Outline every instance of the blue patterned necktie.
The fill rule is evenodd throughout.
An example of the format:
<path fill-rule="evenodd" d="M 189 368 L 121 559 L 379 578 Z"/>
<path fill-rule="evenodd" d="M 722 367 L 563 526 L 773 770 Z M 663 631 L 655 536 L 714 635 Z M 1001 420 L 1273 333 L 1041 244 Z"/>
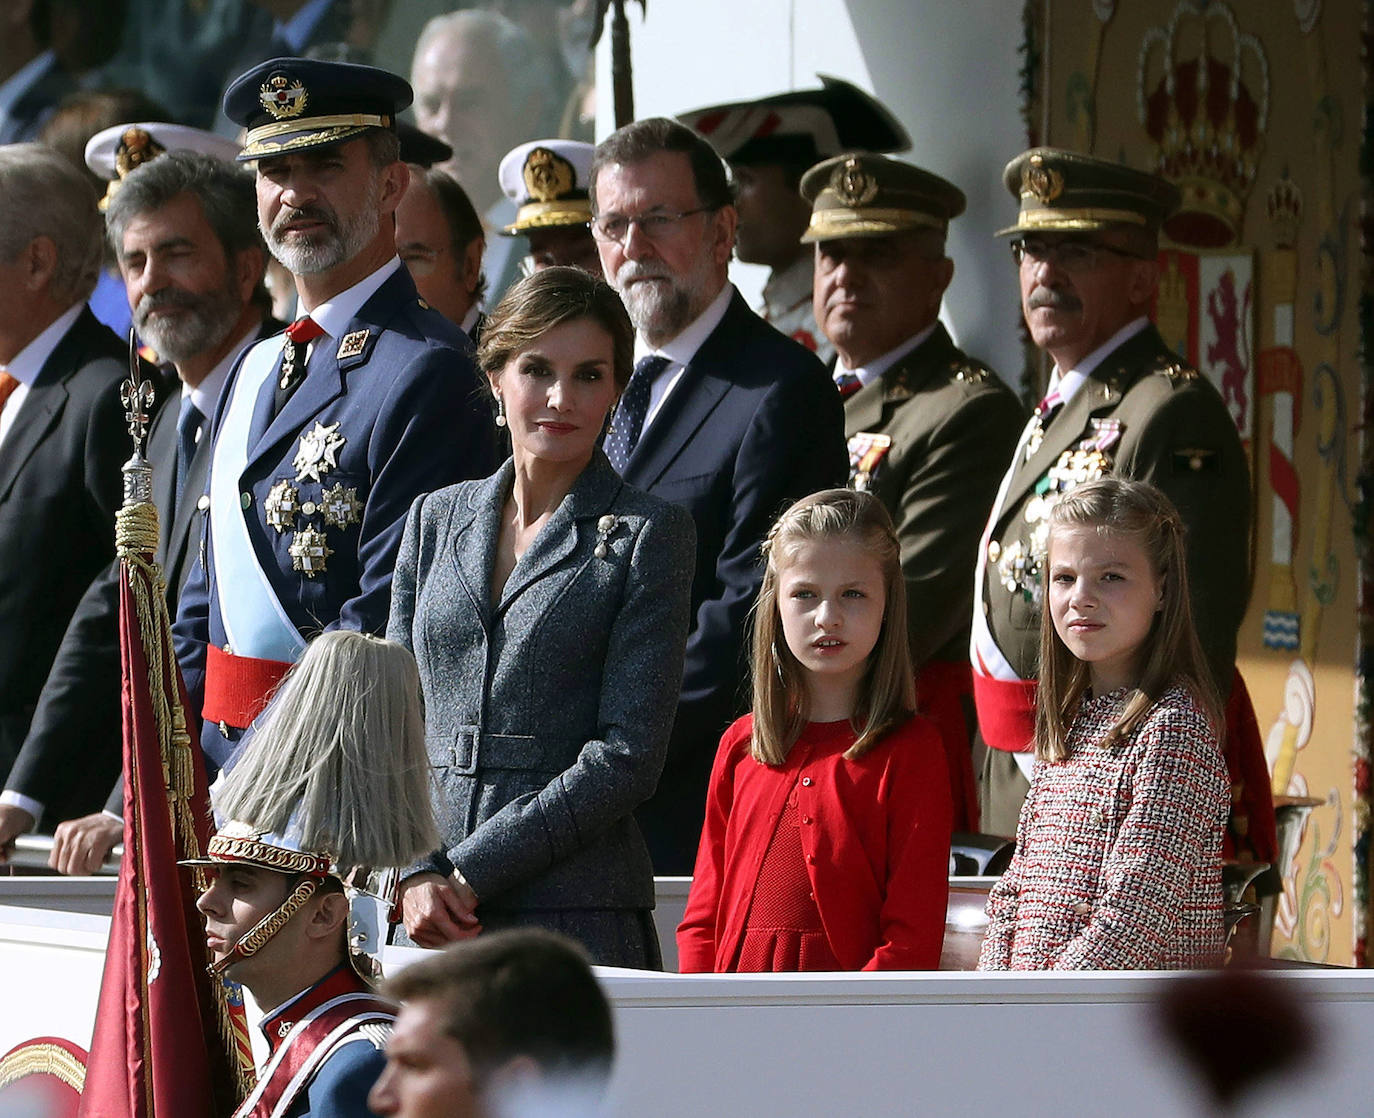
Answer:
<path fill-rule="evenodd" d="M 178 439 L 175 484 L 176 502 L 180 505 L 191 462 L 194 455 L 204 418 L 189 394 L 182 397 L 177 426 Z"/>
<path fill-rule="evenodd" d="M 661 355 L 651 355 L 642 358 L 637 362 L 629 382 L 616 408 L 611 433 L 606 437 L 604 449 L 612 465 L 622 475 L 641 435 L 648 410 L 652 384 L 672 362 L 669 358 Z"/>

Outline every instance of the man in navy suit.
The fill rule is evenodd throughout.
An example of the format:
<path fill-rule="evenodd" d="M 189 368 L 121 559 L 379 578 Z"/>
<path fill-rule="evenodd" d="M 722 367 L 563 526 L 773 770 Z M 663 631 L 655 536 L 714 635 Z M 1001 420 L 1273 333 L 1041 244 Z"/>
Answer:
<path fill-rule="evenodd" d="M 96 573 L 114 558 L 113 521 L 121 490 L 120 465 L 132 450 L 124 425 L 119 385 L 128 370 L 126 346 L 94 318 L 85 302 L 93 288 L 101 265 L 101 225 L 94 190 L 65 158 L 37 144 L 0 147 L 0 385 L 0 655 L 0 781 L 6 778 L 28 732 L 37 701 L 74 609 Z"/>
<path fill-rule="evenodd" d="M 285 58 L 266 62 L 238 78 L 225 94 L 225 112 L 248 130 L 240 161 L 255 162 L 259 223 L 271 253 L 294 275 L 302 316 L 281 336 L 256 344 L 237 363 L 215 418 L 204 563 L 197 565 L 183 594 L 176 626 L 177 651 L 193 706 L 205 716 L 201 744 L 214 767 L 226 763 L 273 688 L 313 634 L 339 627 L 382 633 L 387 623 L 394 561 L 410 504 L 417 494 L 488 473 L 493 465 L 494 429 L 463 333 L 420 298 L 396 252 L 394 214 L 410 175 L 400 157 L 394 119 L 413 96 L 404 79 L 368 66 Z"/>
<path fill-rule="evenodd" d="M 657 117 L 625 126 L 598 145 L 590 176 L 593 223 L 605 277 L 620 292 L 637 330 L 635 371 L 617 408 L 606 452 L 628 482 L 688 508 L 697 526 L 697 555 L 684 682 L 667 763 L 657 792 L 638 813 L 658 874 L 691 874 L 700 833 L 708 773 L 721 732 L 745 708 L 743 630 L 761 580 L 759 546 L 774 518 L 791 501 L 816 490 L 844 484 L 848 472 L 841 401 L 817 357 L 755 315 L 727 279 L 738 219 L 724 165 L 707 141 L 677 122 Z"/>
<path fill-rule="evenodd" d="M 181 389 L 161 407 L 150 428 L 147 456 L 154 469 L 154 496 L 159 512 L 159 560 L 173 614 L 200 545 L 209 457 L 208 423 L 237 354 L 257 337 L 278 332 L 280 325 L 266 316 L 270 301 L 263 282 L 267 256 L 258 229 L 253 182 L 231 164 L 209 156 L 176 150 L 135 168 L 125 178 L 106 211 L 108 238 L 118 260 L 138 333 L 176 373 Z M 39 820 L 57 836 L 50 864 L 64 873 L 94 873 L 122 835 L 122 784 L 105 800 L 120 771 L 120 670 L 117 627 L 119 570 L 116 562 L 99 574 L 76 608 L 45 684 L 26 740 L 0 795 L 0 847 Z"/>

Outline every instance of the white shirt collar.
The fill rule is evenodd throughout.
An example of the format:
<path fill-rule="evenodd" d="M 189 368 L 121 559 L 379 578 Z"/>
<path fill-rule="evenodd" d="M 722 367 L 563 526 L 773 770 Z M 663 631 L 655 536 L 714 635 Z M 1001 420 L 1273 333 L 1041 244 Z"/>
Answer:
<path fill-rule="evenodd" d="M 389 278 L 402 267 L 399 257 L 394 255 L 388 262 L 358 283 L 319 305 L 310 313 L 310 317 L 333 339 L 339 339 L 364 305 Z"/>
<path fill-rule="evenodd" d="M 194 405 L 201 414 L 208 418 L 213 416 L 219 397 L 234 362 L 241 351 L 254 340 L 261 326 L 260 322 L 234 344 L 222 361 L 203 378 L 199 384 L 193 387 L 182 385 L 182 397 L 189 395 Z"/>
<path fill-rule="evenodd" d="M 929 338 L 938 323 L 938 319 L 896 347 L 865 365 L 851 370 L 844 367 L 843 359 L 837 359 L 836 372 L 849 372 L 858 377 L 861 384 L 865 386 L 877 379 L 900 360 L 913 351 Z"/>
<path fill-rule="evenodd" d="M 481 313 L 480 305 L 474 302 L 462 321 L 460 327 L 471 339 L 473 330 L 476 325 Z"/>
<path fill-rule="evenodd" d="M 13 106 L 43 75 L 57 61 L 54 51 L 50 49 L 38 54 L 2 83 L 0 83 L 0 115 L 7 114 Z"/>
<path fill-rule="evenodd" d="M 1109 354 L 1148 325 L 1150 320 L 1145 316 L 1140 316 L 1124 326 L 1077 364 L 1073 370 L 1062 372 L 1056 367 L 1050 378 L 1049 391 L 1058 390 L 1062 402 L 1068 403 L 1081 386 Z"/>
<path fill-rule="evenodd" d="M 33 386 L 46 363 L 62 339 L 75 323 L 85 307 L 85 303 L 79 301 L 65 311 L 20 351 L 6 367 L 9 373 L 24 385 Z"/>
<path fill-rule="evenodd" d="M 701 314 L 684 328 L 677 336 L 657 348 L 650 347 L 640 336 L 636 336 L 635 355 L 636 362 L 646 355 L 659 354 L 668 358 L 672 363 L 669 368 L 687 366 L 700 347 L 721 322 L 727 310 L 735 290 L 731 283 L 726 282 L 719 293 Z"/>

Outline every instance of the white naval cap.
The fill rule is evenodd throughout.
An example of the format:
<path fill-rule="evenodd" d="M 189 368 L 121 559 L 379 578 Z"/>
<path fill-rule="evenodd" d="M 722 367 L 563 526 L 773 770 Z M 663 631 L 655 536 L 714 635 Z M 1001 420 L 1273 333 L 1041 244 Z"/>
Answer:
<path fill-rule="evenodd" d="M 595 149 L 591 143 L 561 139 L 545 139 L 524 143 L 507 153 L 500 163 L 498 174 L 501 189 L 518 207 L 516 220 L 501 231 L 504 235 L 516 235 L 534 228 L 585 225 L 592 220 L 587 183 Z"/>
<path fill-rule="evenodd" d="M 87 143 L 84 154 L 86 164 L 93 173 L 109 182 L 110 186 L 100 204 L 103 211 L 123 179 L 136 167 L 170 151 L 190 151 L 230 161 L 243 149 L 236 141 L 205 130 L 168 122 L 137 122 L 114 125 L 95 134 Z"/>

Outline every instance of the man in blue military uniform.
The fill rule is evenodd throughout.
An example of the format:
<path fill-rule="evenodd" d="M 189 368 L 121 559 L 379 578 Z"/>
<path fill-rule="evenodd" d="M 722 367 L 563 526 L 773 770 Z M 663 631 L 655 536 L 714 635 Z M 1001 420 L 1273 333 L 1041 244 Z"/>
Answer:
<path fill-rule="evenodd" d="M 206 718 L 201 742 L 212 765 L 223 766 L 280 677 L 316 632 L 337 628 L 383 632 L 389 610 L 392 569 L 408 507 L 417 494 L 488 473 L 494 464 L 494 431 L 464 334 L 421 300 L 395 250 L 394 214 L 410 175 L 400 157 L 394 117 L 412 100 L 410 85 L 395 75 L 368 66 L 276 58 L 240 76 L 225 93 L 225 113 L 248 129 L 240 162 L 256 162 L 259 222 L 269 250 L 294 276 L 302 316 L 280 336 L 254 345 L 237 363 L 216 415 L 204 555 L 183 592 L 176 629 L 177 651 L 193 706 Z"/>

